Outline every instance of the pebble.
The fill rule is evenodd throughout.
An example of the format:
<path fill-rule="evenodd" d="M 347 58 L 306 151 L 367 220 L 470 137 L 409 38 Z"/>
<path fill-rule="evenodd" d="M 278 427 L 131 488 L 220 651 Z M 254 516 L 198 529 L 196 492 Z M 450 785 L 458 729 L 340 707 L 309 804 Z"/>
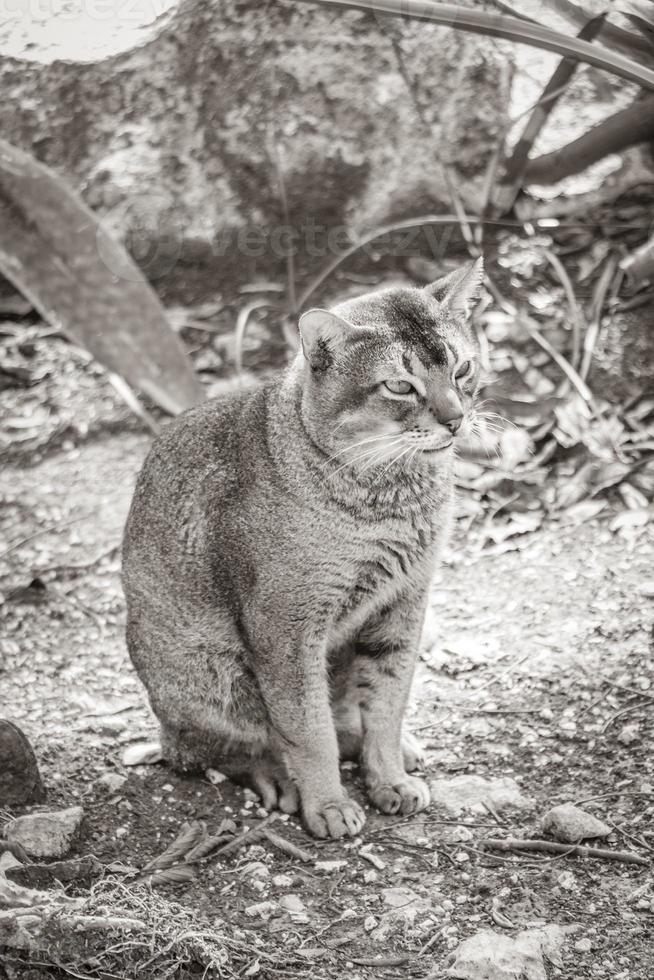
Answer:
<path fill-rule="evenodd" d="M 592 944 L 589 938 L 583 938 L 576 942 L 573 948 L 577 951 L 583 953 L 590 952 L 592 948 Z"/>
<path fill-rule="evenodd" d="M 66 856 L 80 832 L 84 814 L 82 807 L 76 806 L 59 811 L 38 812 L 18 817 L 10 821 L 4 828 L 4 835 L 8 841 L 21 845 L 29 857 L 42 858 L 57 858 Z"/>
<path fill-rule="evenodd" d="M 640 732 L 638 724 L 630 724 L 623 727 L 616 739 L 623 745 L 628 746 L 637 741 L 640 737 Z"/>
<path fill-rule="evenodd" d="M 278 907 L 276 903 L 272 901 L 264 901 L 245 908 L 245 914 L 251 918 L 258 917 L 267 921 L 274 913 L 278 911 Z"/>
<path fill-rule="evenodd" d="M 291 876 L 283 874 L 277 874 L 272 879 L 272 884 L 276 887 L 284 888 L 285 887 L 292 887 L 294 879 Z"/>
<path fill-rule="evenodd" d="M 550 809 L 543 818 L 542 825 L 543 832 L 550 834 L 555 840 L 565 843 L 576 843 L 584 839 L 608 836 L 612 832 L 612 828 L 580 808 L 570 803 L 566 803 Z"/>
<path fill-rule="evenodd" d="M 332 873 L 340 871 L 347 867 L 348 863 L 346 860 L 325 860 L 321 861 L 316 861 L 314 865 L 315 870 L 328 873 Z"/>
<path fill-rule="evenodd" d="M 523 808 L 531 806 L 531 801 L 523 796 L 516 782 L 510 777 L 487 779 L 478 775 L 472 774 L 434 780 L 430 781 L 432 804 L 440 805 L 457 817 L 464 810 L 487 814 L 487 810 L 484 803 L 489 802 L 496 810 L 500 811 L 508 807 Z"/>
<path fill-rule="evenodd" d="M 100 776 L 95 782 L 95 786 L 100 789 L 104 790 L 109 793 L 117 793 L 124 787 L 127 782 L 127 777 L 115 771 L 109 771 Z"/>
<path fill-rule="evenodd" d="M 309 923 L 309 916 L 306 907 L 298 894 L 288 894 L 280 898 L 279 903 L 280 907 L 284 909 L 290 916 L 293 921 L 297 923 Z"/>
<path fill-rule="evenodd" d="M 573 890 L 576 886 L 576 880 L 574 874 L 569 871 L 565 871 L 557 877 L 557 881 L 560 887 L 568 891 Z"/>

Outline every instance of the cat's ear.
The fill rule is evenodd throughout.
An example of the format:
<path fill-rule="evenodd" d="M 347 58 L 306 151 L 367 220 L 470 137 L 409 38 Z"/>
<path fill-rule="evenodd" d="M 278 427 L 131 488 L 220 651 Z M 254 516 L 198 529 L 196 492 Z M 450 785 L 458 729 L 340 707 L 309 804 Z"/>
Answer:
<path fill-rule="evenodd" d="M 328 367 L 331 363 L 332 351 L 344 345 L 359 329 L 332 312 L 322 309 L 313 309 L 304 313 L 299 320 L 299 328 L 304 356 L 313 367 L 320 368 Z"/>
<path fill-rule="evenodd" d="M 429 285 L 424 288 L 426 292 L 454 313 L 463 317 L 467 317 L 479 295 L 483 281 L 484 271 L 483 258 L 479 257 L 475 261 L 471 262 Z"/>

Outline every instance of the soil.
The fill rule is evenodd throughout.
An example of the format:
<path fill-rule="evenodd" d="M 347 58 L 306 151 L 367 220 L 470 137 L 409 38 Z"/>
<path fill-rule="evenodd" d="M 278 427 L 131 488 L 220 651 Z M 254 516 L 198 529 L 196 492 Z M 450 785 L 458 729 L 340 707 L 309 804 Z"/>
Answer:
<path fill-rule="evenodd" d="M 542 816 L 555 804 L 575 801 L 616 828 L 601 845 L 651 856 L 654 848 L 654 694 L 651 644 L 654 538 L 651 526 L 613 528 L 606 518 L 572 526 L 553 519 L 519 539 L 519 547 L 480 550 L 478 539 L 468 533 L 464 495 L 460 523 L 434 582 L 409 726 L 426 746 L 426 779 L 468 776 L 514 780 L 515 807 L 481 796 L 475 809 L 456 813 L 440 801 L 415 818 L 388 818 L 370 811 L 360 840 L 320 843 L 308 837 L 296 820 L 280 817 L 276 831 L 312 855 L 308 864 L 259 842 L 203 863 L 194 881 L 124 889 L 124 901 L 190 922 L 195 929 L 224 939 L 228 962 L 216 970 L 190 957 L 171 964 L 152 939 L 152 955 L 136 969 L 128 947 L 110 973 L 78 950 L 74 964 L 6 950 L 0 968 L 9 977 L 185 977 L 209 975 L 348 979 L 444 976 L 453 950 L 466 937 L 486 928 L 507 936 L 537 924 L 571 925 L 560 955 L 545 962 L 543 977 L 649 980 L 654 976 L 652 868 L 617 861 L 484 850 L 478 841 L 487 837 L 541 837 Z M 126 768 L 121 762 L 125 747 L 156 736 L 156 726 L 126 653 L 120 571 L 120 538 L 134 480 L 151 440 L 129 416 L 99 372 L 53 338 L 37 342 L 33 357 L 49 345 L 48 412 L 42 418 L 34 387 L 0 395 L 25 449 L 8 453 L 0 478 L 0 526 L 7 543 L 1 549 L 0 705 L 32 740 L 48 791 L 48 807 L 83 806 L 86 824 L 75 853 L 95 855 L 105 868 L 99 889 L 122 888 L 116 863 L 139 869 L 170 845 L 186 821 L 203 820 L 212 831 L 228 816 L 241 827 L 256 827 L 263 817 L 251 792 L 230 784 L 176 775 L 163 763 Z M 344 766 L 347 789 L 363 802 L 359 769 Z M 109 772 L 128 777 L 119 791 L 110 792 L 97 780 Z M 0 810 L 2 820 L 26 810 Z M 79 881 L 67 890 L 84 893 Z M 267 913 L 254 908 L 272 901 Z"/>

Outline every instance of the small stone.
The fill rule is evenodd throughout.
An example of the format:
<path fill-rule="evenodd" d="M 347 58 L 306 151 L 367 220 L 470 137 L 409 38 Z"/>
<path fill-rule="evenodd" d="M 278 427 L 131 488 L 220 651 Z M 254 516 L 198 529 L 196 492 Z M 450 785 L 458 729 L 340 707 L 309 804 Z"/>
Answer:
<path fill-rule="evenodd" d="M 276 887 L 284 888 L 287 887 L 291 887 L 293 884 L 293 879 L 291 876 L 283 874 L 277 874 L 272 879 L 272 884 Z"/>
<path fill-rule="evenodd" d="M 549 810 L 545 815 L 542 822 L 543 833 L 551 834 L 555 840 L 565 843 L 576 843 L 583 839 L 609 836 L 611 828 L 594 816 L 569 803 L 557 806 Z"/>
<path fill-rule="evenodd" d="M 60 858 L 67 854 L 80 831 L 84 815 L 82 807 L 76 806 L 60 811 L 52 811 L 29 814 L 13 819 L 5 826 L 4 833 L 7 840 L 21 845 L 30 857 Z"/>
<path fill-rule="evenodd" d="M 646 580 L 641 583 L 639 589 L 640 594 L 648 598 L 654 598 L 654 579 Z"/>
<path fill-rule="evenodd" d="M 245 865 L 242 869 L 242 874 L 246 877 L 265 879 L 270 878 L 270 872 L 267 866 L 263 862 L 253 861 Z"/>
<path fill-rule="evenodd" d="M 166 783 L 161 787 L 162 791 L 163 792 L 170 793 L 174 791 L 174 788 L 172 784 L 168 783 Z"/>
<path fill-rule="evenodd" d="M 377 881 L 379 876 L 376 870 L 369 869 L 363 872 L 363 879 L 366 884 L 371 884 Z"/>
<path fill-rule="evenodd" d="M 592 948 L 592 944 L 590 939 L 586 938 L 583 938 L 574 944 L 574 949 L 581 953 L 585 953 L 590 952 Z"/>
<path fill-rule="evenodd" d="M 305 906 L 300 897 L 296 894 L 288 894 L 279 899 L 279 906 L 284 909 L 290 916 L 293 921 L 297 923 L 309 923 L 309 917 Z"/>
<path fill-rule="evenodd" d="M 483 930 L 469 937 L 459 944 L 455 940 L 450 945 L 456 945 L 452 964 L 446 972 L 447 976 L 461 980 L 547 980 L 546 960 L 555 966 L 561 966 L 560 950 L 565 940 L 566 933 L 575 928 L 550 925 L 543 928 L 524 930 L 513 936 L 504 935 L 491 930 Z"/>
<path fill-rule="evenodd" d="M 468 842 L 472 840 L 474 836 L 471 830 L 467 827 L 463 826 L 459 826 L 453 830 L 451 838 L 453 842 Z"/>
<path fill-rule="evenodd" d="M 105 773 L 96 780 L 94 785 L 99 789 L 103 790 L 109 793 L 115 793 L 120 792 L 127 782 L 127 777 L 117 772 L 110 771 Z"/>
<path fill-rule="evenodd" d="M 115 832 L 115 836 L 120 839 L 128 835 L 129 831 L 127 827 L 123 826 L 119 826 Z"/>
<path fill-rule="evenodd" d="M 626 746 L 632 745 L 635 742 L 640 738 L 640 732 L 638 724 L 630 724 L 623 727 L 617 737 L 618 742 Z"/>
<path fill-rule="evenodd" d="M 348 863 L 346 860 L 325 860 L 321 861 L 316 861 L 314 865 L 315 870 L 327 873 L 332 873 L 340 871 L 347 867 Z"/>
<path fill-rule="evenodd" d="M 573 890 L 576 886 L 576 880 L 574 874 L 569 871 L 564 871 L 557 877 L 557 882 L 562 889 L 569 891 Z"/>
<path fill-rule="evenodd" d="M 378 926 L 378 921 L 374 915 L 368 915 L 364 920 L 364 924 L 363 924 L 365 932 L 370 932 Z"/>
<path fill-rule="evenodd" d="M 134 744 L 127 747 L 124 751 L 122 757 L 122 762 L 125 766 L 148 765 L 152 765 L 162 761 L 161 744 L 158 742 L 153 741 Z"/>
<path fill-rule="evenodd" d="M 8 720 L 0 719 L 0 799 L 4 805 L 20 805 L 41 802 L 45 799 L 45 788 L 41 779 L 35 755 L 27 738 L 18 727 Z"/>
<path fill-rule="evenodd" d="M 508 807 L 523 808 L 531 806 L 531 801 L 523 796 L 516 782 L 509 777 L 486 779 L 477 775 L 460 775 L 450 778 L 431 780 L 430 785 L 432 804 L 439 804 L 455 816 L 466 810 L 479 813 L 487 813 L 486 803 L 490 803 L 498 812 Z"/>
<path fill-rule="evenodd" d="M 227 780 L 228 778 L 225 774 L 213 768 L 210 768 L 205 771 L 205 775 L 209 782 L 213 785 L 219 785 Z"/>
<path fill-rule="evenodd" d="M 272 901 L 265 901 L 263 902 L 257 903 L 245 908 L 245 914 L 249 917 L 253 918 L 257 917 L 267 921 L 272 915 L 278 911 L 278 907 L 276 903 Z"/>

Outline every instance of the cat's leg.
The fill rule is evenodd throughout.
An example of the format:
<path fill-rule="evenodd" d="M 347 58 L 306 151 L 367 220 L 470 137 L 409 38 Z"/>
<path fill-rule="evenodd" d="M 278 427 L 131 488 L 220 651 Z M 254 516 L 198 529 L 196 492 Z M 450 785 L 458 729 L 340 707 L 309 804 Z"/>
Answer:
<path fill-rule="evenodd" d="M 349 667 L 346 675 L 339 684 L 332 701 L 332 710 L 336 728 L 340 759 L 344 761 L 360 761 L 363 745 L 363 725 L 359 689 L 357 685 L 358 660 L 353 670 Z M 402 757 L 405 771 L 409 773 L 424 769 L 424 751 L 418 740 L 405 730 L 402 735 Z"/>
<path fill-rule="evenodd" d="M 382 812 L 410 814 L 423 809 L 429 804 L 430 794 L 425 781 L 407 774 L 404 763 L 402 726 L 415 666 L 424 612 L 424 602 L 417 603 L 414 598 L 401 597 L 393 605 L 383 609 L 374 622 L 368 624 L 357 641 L 357 656 L 353 665 L 361 712 L 363 732 L 362 759 L 368 796 Z"/>
<path fill-rule="evenodd" d="M 255 670 L 260 690 L 268 711 L 273 754 L 281 758 L 289 775 L 299 790 L 302 813 L 307 827 L 316 837 L 356 836 L 364 825 L 365 817 L 360 806 L 346 795 L 340 780 L 338 746 L 329 695 L 324 642 L 305 637 L 298 638 L 276 647 L 274 658 L 261 651 L 256 659 Z M 257 631 L 260 636 L 269 635 L 269 619 Z"/>

